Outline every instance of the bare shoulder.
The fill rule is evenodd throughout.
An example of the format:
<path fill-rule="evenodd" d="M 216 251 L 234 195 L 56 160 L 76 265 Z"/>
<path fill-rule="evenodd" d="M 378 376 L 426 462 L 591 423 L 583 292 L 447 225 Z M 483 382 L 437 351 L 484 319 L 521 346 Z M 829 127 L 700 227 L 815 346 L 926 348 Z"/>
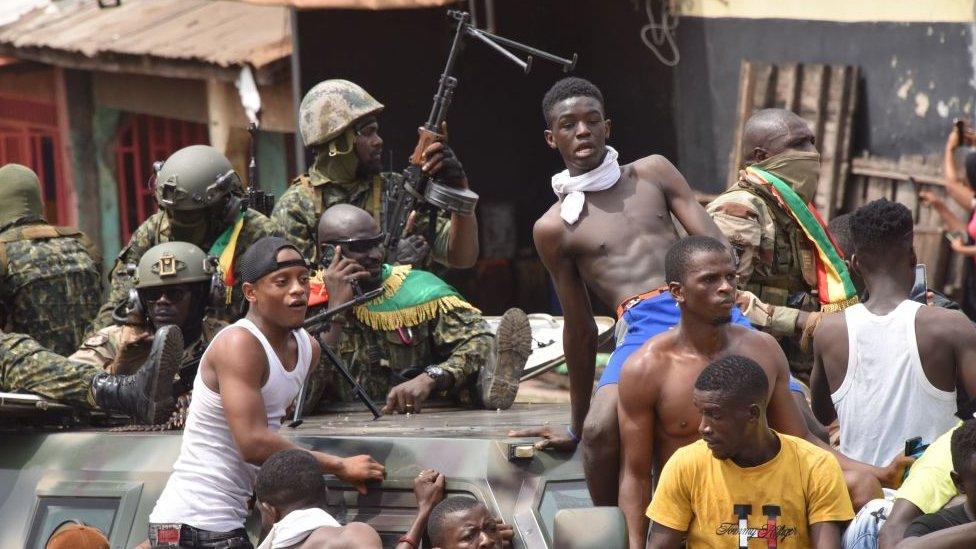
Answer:
<path fill-rule="evenodd" d="M 678 171 L 675 167 L 665 156 L 654 154 L 636 160 L 630 164 L 640 177 L 652 179 Z"/>
<path fill-rule="evenodd" d="M 551 249 L 558 247 L 561 243 L 566 231 L 565 224 L 559 214 L 559 203 L 557 202 L 535 222 L 533 229 L 533 238 L 540 253 L 544 254 Z"/>
<path fill-rule="evenodd" d="M 919 308 L 916 320 L 917 339 L 926 339 L 930 338 L 955 346 L 963 343 L 968 344 L 972 342 L 971 338 L 976 337 L 976 327 L 962 311 L 947 309 L 935 306 L 924 306 Z"/>
<path fill-rule="evenodd" d="M 643 384 L 660 378 L 662 374 L 670 365 L 670 350 L 674 348 L 675 334 L 672 330 L 657 335 L 648 340 L 636 351 L 632 353 L 623 366 L 621 373 L 621 380 L 625 379 L 635 383 Z"/>
<path fill-rule="evenodd" d="M 300 546 L 302 548 L 349 549 L 378 549 L 382 546 L 380 537 L 372 527 L 362 522 L 352 522 L 343 527 L 321 527 L 312 532 Z"/>
<path fill-rule="evenodd" d="M 835 336 L 841 332 L 846 332 L 846 320 L 845 315 L 841 312 L 836 312 L 823 315 L 814 333 L 815 340 L 818 337 L 829 338 Z"/>
<path fill-rule="evenodd" d="M 213 365 L 230 369 L 241 369 L 246 365 L 253 363 L 255 357 L 265 357 L 264 352 L 260 343 L 247 329 L 239 327 L 231 327 L 221 333 L 220 337 L 213 340 L 207 353 L 208 363 Z"/>

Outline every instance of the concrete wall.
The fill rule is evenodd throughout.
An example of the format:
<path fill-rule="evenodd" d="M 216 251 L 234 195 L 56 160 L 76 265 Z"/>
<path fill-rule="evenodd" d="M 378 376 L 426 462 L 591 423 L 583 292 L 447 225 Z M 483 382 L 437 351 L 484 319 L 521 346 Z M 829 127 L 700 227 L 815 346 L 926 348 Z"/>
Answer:
<path fill-rule="evenodd" d="M 955 117 L 973 118 L 974 96 L 972 1 L 896 2 L 839 2 L 832 0 L 812 2 L 742 0 L 729 2 L 706 0 L 691 4 L 690 15 L 683 16 L 676 32 L 681 59 L 675 75 L 675 111 L 680 167 L 696 188 L 713 193 L 724 189 L 733 137 L 740 61 L 745 60 L 847 64 L 859 66 L 861 77 L 854 123 L 853 155 L 864 151 L 896 159 L 903 154 L 928 154 L 940 152 Z"/>

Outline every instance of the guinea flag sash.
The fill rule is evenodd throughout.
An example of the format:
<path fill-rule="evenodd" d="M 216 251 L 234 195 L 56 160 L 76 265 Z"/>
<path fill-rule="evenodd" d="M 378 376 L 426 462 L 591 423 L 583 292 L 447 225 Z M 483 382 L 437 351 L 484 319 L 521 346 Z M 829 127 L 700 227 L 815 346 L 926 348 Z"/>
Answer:
<path fill-rule="evenodd" d="M 816 265 L 818 294 L 822 312 L 837 312 L 859 302 L 858 297 L 846 265 L 837 249 L 837 245 L 829 234 L 822 218 L 812 203 L 807 203 L 784 181 L 772 174 L 754 166 L 746 167 L 746 172 L 766 182 L 773 193 L 781 202 L 803 230 L 806 236 L 816 249 Z"/>
<path fill-rule="evenodd" d="M 226 289 L 225 296 L 225 304 L 229 306 L 232 302 L 232 289 L 235 282 L 235 278 L 233 272 L 233 261 L 236 249 L 237 241 L 243 226 L 244 218 L 244 212 L 240 212 L 233 225 L 227 228 L 217 239 L 209 250 L 209 255 L 219 257 L 218 262 Z"/>

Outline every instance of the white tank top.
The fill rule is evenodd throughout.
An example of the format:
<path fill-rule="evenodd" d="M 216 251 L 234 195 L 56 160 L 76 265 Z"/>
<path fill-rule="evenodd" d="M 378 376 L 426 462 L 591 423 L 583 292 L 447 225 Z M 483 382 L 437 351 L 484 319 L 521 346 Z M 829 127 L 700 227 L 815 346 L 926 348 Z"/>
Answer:
<path fill-rule="evenodd" d="M 923 371 L 916 340 L 915 317 L 922 304 L 906 299 L 889 313 L 882 316 L 874 315 L 861 303 L 845 310 L 849 342 L 847 372 L 842 384 L 831 396 L 839 419 L 841 453 L 853 459 L 877 466 L 884 466 L 904 451 L 905 440 L 918 436 L 926 443 L 930 443 L 955 425 L 956 393 L 942 391 L 932 385 Z"/>
<path fill-rule="evenodd" d="M 173 471 L 148 521 L 152 523 L 179 523 L 214 532 L 227 532 L 243 527 L 247 515 L 246 502 L 251 497 L 258 468 L 244 461 L 234 442 L 225 417 L 220 395 L 207 387 L 203 380 L 201 366 L 196 375 L 179 457 L 173 467 Z M 251 320 L 242 319 L 226 327 L 214 338 L 201 360 L 202 364 L 214 342 L 231 328 L 246 329 L 260 342 L 266 355 L 269 372 L 267 381 L 260 390 L 265 405 L 269 430 L 278 430 L 287 407 L 294 401 L 309 370 L 312 352 L 309 334 L 303 328 L 292 332 L 298 344 L 297 364 L 293 371 L 286 371 L 264 335 Z"/>

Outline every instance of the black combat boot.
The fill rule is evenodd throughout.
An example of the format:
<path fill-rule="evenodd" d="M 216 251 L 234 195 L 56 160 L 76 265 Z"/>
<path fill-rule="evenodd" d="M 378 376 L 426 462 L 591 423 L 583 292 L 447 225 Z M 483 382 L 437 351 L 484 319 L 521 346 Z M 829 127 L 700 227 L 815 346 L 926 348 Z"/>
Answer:
<path fill-rule="evenodd" d="M 175 404 L 172 387 L 174 377 L 182 362 L 183 350 L 183 340 L 181 330 L 176 326 L 165 326 L 156 331 L 148 359 L 134 375 L 115 375 L 104 373 L 97 374 L 92 381 L 92 390 L 96 404 L 102 409 L 120 412 L 130 415 L 140 423 L 157 424 L 166 421 L 173 411 Z"/>
<path fill-rule="evenodd" d="M 482 405 L 487 409 L 508 409 L 514 403 L 523 369 L 531 352 L 532 333 L 530 323 L 526 315 L 521 309 L 513 308 L 505 312 L 501 319 L 495 337 L 495 353 L 480 370 L 477 385 Z"/>

